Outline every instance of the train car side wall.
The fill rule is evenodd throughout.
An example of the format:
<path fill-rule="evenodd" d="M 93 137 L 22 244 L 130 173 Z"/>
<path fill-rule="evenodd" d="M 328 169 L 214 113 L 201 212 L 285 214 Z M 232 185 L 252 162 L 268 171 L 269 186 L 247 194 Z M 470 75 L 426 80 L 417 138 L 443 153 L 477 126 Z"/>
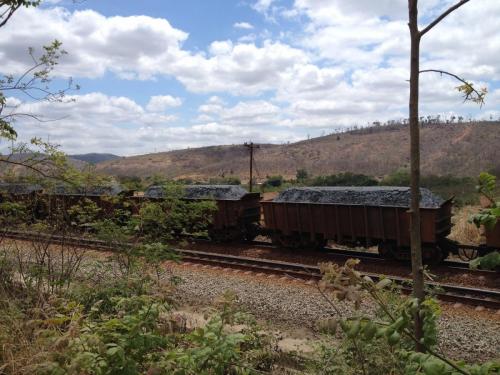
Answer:
<path fill-rule="evenodd" d="M 375 245 L 381 242 L 391 241 L 402 247 L 409 246 L 410 242 L 409 228 L 410 218 L 407 208 L 400 207 L 350 205 L 323 204 L 307 203 L 291 203 L 267 201 L 262 201 L 266 229 L 279 232 L 285 235 L 296 233 L 309 234 L 312 239 L 318 236 L 341 243 L 358 243 L 365 246 Z M 421 224 L 422 242 L 434 244 L 441 238 L 449 234 L 451 227 L 451 202 L 446 202 L 439 209 L 421 209 L 422 225 Z"/>
<path fill-rule="evenodd" d="M 215 229 L 221 229 L 231 227 L 236 227 L 242 225 L 253 223 L 258 223 L 260 218 L 260 194 L 256 193 L 247 194 L 239 200 L 216 200 L 217 210 L 214 214 L 213 225 Z"/>
<path fill-rule="evenodd" d="M 489 247 L 496 248 L 500 250 L 500 220 L 498 220 L 494 228 L 490 230 L 485 230 L 486 241 L 486 245 Z"/>

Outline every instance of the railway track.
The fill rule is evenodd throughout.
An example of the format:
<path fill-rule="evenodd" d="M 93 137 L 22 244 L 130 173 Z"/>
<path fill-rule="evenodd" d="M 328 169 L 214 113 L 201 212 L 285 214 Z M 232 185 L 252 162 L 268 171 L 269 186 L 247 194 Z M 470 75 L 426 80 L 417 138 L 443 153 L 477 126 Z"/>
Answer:
<path fill-rule="evenodd" d="M 198 251 L 179 249 L 184 261 L 207 264 L 220 267 L 237 268 L 254 271 L 260 273 L 272 273 L 290 277 L 290 279 L 318 280 L 322 279 L 319 267 L 294 263 L 271 260 L 267 260 Z M 433 288 L 436 295 L 440 300 L 451 302 L 457 302 L 477 306 L 481 306 L 494 309 L 500 309 L 500 291 L 488 289 L 473 288 L 435 282 L 426 282 L 426 285 Z M 407 278 L 396 277 L 379 274 L 363 272 L 363 275 L 371 277 L 375 282 L 383 278 L 388 278 L 401 287 L 403 291 L 407 292 L 411 291 L 411 280 Z"/>
<path fill-rule="evenodd" d="M 285 276 L 291 279 L 296 279 L 317 281 L 321 279 L 320 267 L 314 266 L 273 260 L 253 258 L 184 249 L 174 249 L 182 255 L 183 261 L 220 267 L 240 269 L 265 274 L 272 274 Z M 456 302 L 474 306 L 481 306 L 488 308 L 500 310 L 500 291 L 496 290 L 466 287 L 436 282 L 426 282 L 427 286 L 433 288 L 433 292 L 439 300 L 450 302 Z M 47 240 L 55 244 L 68 244 L 100 250 L 113 251 L 117 249 L 103 241 L 85 238 L 60 236 L 18 231 L 4 231 L 3 235 L 8 238 L 22 240 Z M 363 272 L 363 275 L 367 275 L 376 281 L 382 278 L 389 278 L 405 292 L 411 291 L 411 280 L 407 278 Z"/>
<path fill-rule="evenodd" d="M 363 260 L 375 262 L 383 262 L 388 260 L 377 253 L 372 253 L 364 251 L 354 250 L 342 248 L 338 248 L 327 246 L 322 249 L 316 251 L 321 252 L 325 252 L 332 255 L 347 258 L 357 258 Z M 468 262 L 447 259 L 442 262 L 443 266 L 454 269 L 458 269 L 467 270 L 471 272 L 482 273 L 493 273 L 496 271 L 484 270 L 470 270 Z M 256 246 L 266 248 L 274 248 L 277 247 L 269 242 L 261 241 L 250 241 L 246 243 Z"/>

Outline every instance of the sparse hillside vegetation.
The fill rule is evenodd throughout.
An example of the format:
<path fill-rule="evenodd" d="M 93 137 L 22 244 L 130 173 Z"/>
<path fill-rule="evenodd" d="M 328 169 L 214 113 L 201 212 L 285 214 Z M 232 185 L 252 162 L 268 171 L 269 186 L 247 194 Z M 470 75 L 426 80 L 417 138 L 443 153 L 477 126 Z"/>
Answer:
<path fill-rule="evenodd" d="M 387 126 L 374 126 L 367 128 L 354 129 L 344 133 L 337 133 L 291 144 L 281 145 L 263 145 L 256 151 L 254 177 L 260 182 L 264 182 L 269 175 L 281 175 L 286 179 L 295 179 L 297 170 L 304 169 L 311 175 L 330 175 L 345 172 L 352 172 L 382 178 L 399 169 L 406 169 L 409 165 L 409 133 L 408 126 L 404 124 L 391 124 Z M 453 123 L 422 123 L 422 170 L 429 175 L 477 176 L 482 170 L 494 171 L 499 169 L 498 148 L 500 141 L 500 122 L 496 121 L 487 122 Z M 244 181 L 248 180 L 248 150 L 241 145 L 227 145 L 181 150 L 122 158 L 97 164 L 97 169 L 114 175 L 147 177 L 157 174 L 170 178 L 188 178 L 207 181 L 211 178 L 237 176 Z"/>

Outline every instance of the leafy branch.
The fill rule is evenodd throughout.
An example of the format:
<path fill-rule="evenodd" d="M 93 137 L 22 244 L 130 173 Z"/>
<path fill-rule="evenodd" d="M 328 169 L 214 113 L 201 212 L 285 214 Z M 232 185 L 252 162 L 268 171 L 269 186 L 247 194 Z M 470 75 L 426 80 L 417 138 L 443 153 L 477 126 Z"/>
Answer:
<path fill-rule="evenodd" d="M 43 54 L 37 58 L 34 48 L 29 47 L 28 52 L 34 64 L 17 78 L 12 75 L 5 75 L 0 81 L 0 135 L 10 140 L 18 138 L 12 124 L 17 117 L 27 116 L 42 122 L 43 120 L 39 115 L 26 113 L 20 113 L 16 112 L 20 105 L 10 105 L 8 104 L 5 92 L 19 92 L 25 95 L 33 101 L 64 102 L 66 93 L 71 90 L 79 90 L 79 85 L 75 85 L 70 77 L 66 86 L 57 90 L 51 90 L 50 85 L 52 81 L 51 74 L 58 64 L 61 57 L 67 54 L 60 41 L 55 40 L 50 44 L 43 47 Z M 67 101 L 74 101 L 73 98 Z"/>
<path fill-rule="evenodd" d="M 500 217 L 500 202 L 498 202 L 494 199 L 494 195 L 496 187 L 496 177 L 488 173 L 482 172 L 479 177 L 477 188 L 478 192 L 483 196 L 489 201 L 489 207 L 480 211 L 480 212 L 474 215 L 469 220 L 479 228 L 482 224 L 488 229 L 493 229 Z"/>
<path fill-rule="evenodd" d="M 443 75 L 447 75 L 454 78 L 462 83 L 462 85 L 458 86 L 457 89 L 459 92 L 463 93 L 464 98 L 464 102 L 471 101 L 480 105 L 481 108 L 484 103 L 484 99 L 487 93 L 487 88 L 482 88 L 478 90 L 474 88 L 473 83 L 469 82 L 455 74 L 446 71 L 435 69 L 426 69 L 424 70 L 420 70 L 419 73 L 423 73 L 432 72 L 438 73 L 442 76 Z"/>
<path fill-rule="evenodd" d="M 41 115 L 18 110 L 22 104 L 10 104 L 6 95 L 7 92 L 21 93 L 33 101 L 58 102 L 65 102 L 66 93 L 70 90 L 78 90 L 80 86 L 73 84 L 71 77 L 64 88 L 55 90 L 51 89 L 52 77 L 52 72 L 58 64 L 61 57 L 67 54 L 60 41 L 56 40 L 50 44 L 43 47 L 43 52 L 39 57 L 33 48 L 29 48 L 28 52 L 33 63 L 27 70 L 18 77 L 7 75 L 0 79 L 0 138 L 13 142 L 17 139 L 18 134 L 14 126 L 15 121 L 20 118 L 27 117 L 40 122 L 54 121 L 58 119 L 44 119 Z M 30 140 L 31 148 L 26 144 L 12 145 L 9 155 L 0 156 L 0 162 L 15 167 L 22 167 L 46 178 L 59 179 L 66 182 L 71 182 L 65 176 L 71 168 L 66 159 L 64 153 L 59 150 L 58 146 L 45 142 L 38 138 L 34 138 Z M 69 103 L 75 99 L 68 99 Z"/>

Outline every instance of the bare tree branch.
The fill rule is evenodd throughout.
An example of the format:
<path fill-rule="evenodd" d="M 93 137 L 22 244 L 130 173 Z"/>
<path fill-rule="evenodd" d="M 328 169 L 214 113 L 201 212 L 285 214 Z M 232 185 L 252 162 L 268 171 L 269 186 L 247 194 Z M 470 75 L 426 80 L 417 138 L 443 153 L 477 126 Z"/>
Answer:
<path fill-rule="evenodd" d="M 47 178 L 52 179 L 57 181 L 61 181 L 74 185 L 74 182 L 71 181 L 64 178 L 60 176 L 54 176 L 50 174 L 47 173 L 40 168 L 36 167 L 35 165 L 31 165 L 26 163 L 23 161 L 19 162 L 17 161 L 11 160 L 8 158 L 0 158 L 0 163 L 5 163 L 19 166 L 24 167 L 33 171 L 45 178 Z"/>
<path fill-rule="evenodd" d="M 462 0 L 457 3 L 446 10 L 427 26 L 419 32 L 419 36 L 421 37 L 426 33 L 429 31 L 451 13 L 463 5 L 470 1 L 471 0 Z"/>
<path fill-rule="evenodd" d="M 26 117 L 31 118 L 41 123 L 51 122 L 58 121 L 68 118 L 69 118 L 69 114 L 58 118 L 45 119 L 41 118 L 41 116 L 33 114 L 25 113 L 14 113 L 12 114 L 7 115 L 3 116 L 0 116 L 0 119 L 7 121 L 7 120 L 19 117 Z"/>
<path fill-rule="evenodd" d="M 0 22 L 0 27 L 4 26 L 12 16 L 18 9 L 21 5 L 21 4 L 17 5 L 14 5 L 7 9 L 0 17 L 0 19 L 3 19 Z M 4 17 L 6 13 L 8 13 L 6 17 L 4 18 L 2 17 Z"/>

